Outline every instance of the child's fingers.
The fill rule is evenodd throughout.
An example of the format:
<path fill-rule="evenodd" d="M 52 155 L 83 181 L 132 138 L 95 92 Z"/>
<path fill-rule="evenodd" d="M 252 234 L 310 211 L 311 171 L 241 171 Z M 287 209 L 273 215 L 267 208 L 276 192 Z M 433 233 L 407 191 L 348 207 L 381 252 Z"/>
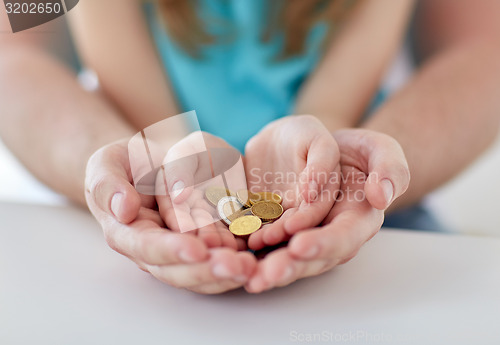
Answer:
<path fill-rule="evenodd" d="M 248 241 L 248 245 L 250 249 L 254 250 L 258 250 L 262 249 L 267 246 L 273 246 L 288 240 L 290 237 L 287 233 L 284 226 L 285 222 L 297 211 L 296 207 L 285 211 L 282 216 L 278 220 L 271 224 L 265 225 L 258 231 L 250 235 Z"/>
<path fill-rule="evenodd" d="M 328 184 L 334 183 L 338 184 L 339 162 L 340 156 L 338 147 L 336 142 L 332 135 L 325 131 L 325 133 L 321 134 L 314 138 L 309 146 L 306 159 L 306 166 L 301 174 L 300 181 L 300 188 L 303 199 L 308 203 L 312 203 L 317 199 Z"/>
<path fill-rule="evenodd" d="M 290 237 L 299 231 L 315 227 L 319 225 L 325 218 L 331 210 L 334 204 L 337 193 L 329 188 L 328 190 L 324 190 L 317 201 L 313 203 L 308 203 L 304 201 L 298 207 L 295 212 L 285 219 L 283 225 L 284 229 Z M 335 189 L 339 188 L 336 185 Z"/>

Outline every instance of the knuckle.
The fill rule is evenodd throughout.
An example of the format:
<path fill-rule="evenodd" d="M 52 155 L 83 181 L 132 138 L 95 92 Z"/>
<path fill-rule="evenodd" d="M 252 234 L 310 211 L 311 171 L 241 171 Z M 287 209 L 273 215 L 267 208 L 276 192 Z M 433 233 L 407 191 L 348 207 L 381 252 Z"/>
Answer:
<path fill-rule="evenodd" d="M 133 249 L 133 255 L 137 258 L 147 263 L 152 264 L 151 260 L 150 249 L 148 242 L 144 236 L 136 236 L 138 237 L 134 240 Z"/>
<path fill-rule="evenodd" d="M 99 177 L 94 180 L 89 187 L 90 193 L 95 197 L 99 195 L 103 192 L 105 188 L 106 182 L 104 177 Z"/>

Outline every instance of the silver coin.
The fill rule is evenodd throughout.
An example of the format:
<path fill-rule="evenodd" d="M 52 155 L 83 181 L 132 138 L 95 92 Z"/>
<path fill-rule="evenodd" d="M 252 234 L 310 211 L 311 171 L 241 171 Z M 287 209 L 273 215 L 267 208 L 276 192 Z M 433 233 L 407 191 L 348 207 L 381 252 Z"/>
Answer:
<path fill-rule="evenodd" d="M 237 197 L 231 196 L 227 196 L 229 197 L 224 197 L 220 199 L 217 205 L 217 211 L 219 216 L 222 221 L 228 225 L 230 225 L 232 221 L 228 218 L 237 212 L 242 211 L 244 208 L 240 201 L 239 201 Z M 229 206 L 231 202 L 235 206 L 233 207 Z"/>

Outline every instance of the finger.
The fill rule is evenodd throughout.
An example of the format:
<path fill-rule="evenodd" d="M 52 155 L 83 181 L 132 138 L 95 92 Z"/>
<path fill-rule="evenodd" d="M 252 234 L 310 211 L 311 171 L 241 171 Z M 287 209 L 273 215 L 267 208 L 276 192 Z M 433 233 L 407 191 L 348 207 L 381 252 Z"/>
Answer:
<path fill-rule="evenodd" d="M 273 246 L 288 240 L 290 237 L 286 230 L 286 225 L 291 218 L 293 218 L 298 211 L 298 208 L 291 208 L 284 212 L 280 219 L 279 219 L 273 223 L 263 227 L 261 231 L 262 231 L 262 238 L 264 246 Z M 256 250 L 261 249 L 260 247 Z"/>
<path fill-rule="evenodd" d="M 297 211 L 296 207 L 285 211 L 280 219 L 271 224 L 263 225 L 261 229 L 255 233 L 251 234 L 248 240 L 248 245 L 250 249 L 254 250 L 258 250 L 262 249 L 267 246 L 273 246 L 289 239 L 289 236 L 285 230 L 284 225 L 287 220 L 293 213 Z"/>
<path fill-rule="evenodd" d="M 301 174 L 300 183 L 300 189 L 304 200 L 309 203 L 314 202 L 322 192 L 325 187 L 329 186 L 334 174 L 339 172 L 339 167 L 338 165 L 340 157 L 339 149 L 337 143 L 331 134 L 326 132 L 314 138 L 308 148 L 306 159 L 306 166 Z"/>
<path fill-rule="evenodd" d="M 243 268 L 244 275 L 248 279 L 236 281 L 232 279 L 228 279 L 220 281 L 213 283 L 207 283 L 203 284 L 193 287 L 189 287 L 189 290 L 199 293 L 206 294 L 216 294 L 221 293 L 238 288 L 242 287 L 245 282 L 253 275 L 256 265 L 256 258 L 251 254 L 247 252 L 241 253 L 239 255 Z"/>
<path fill-rule="evenodd" d="M 313 203 L 308 203 L 304 201 L 298 207 L 295 212 L 285 219 L 283 225 L 286 232 L 289 236 L 293 235 L 299 231 L 317 226 L 323 221 L 332 208 L 335 202 L 340 184 L 331 184 L 328 188 L 323 190 L 318 199 Z"/>
<path fill-rule="evenodd" d="M 376 208 L 382 210 L 386 209 L 392 202 L 406 191 L 409 185 L 410 179 L 410 174 L 408 166 L 403 150 L 397 141 L 391 137 L 385 134 L 366 130 L 342 130 L 335 133 L 335 136 L 342 150 L 343 146 L 348 147 L 362 154 L 367 164 L 365 173 L 368 173 L 368 177 L 365 187 L 366 196 L 371 205 Z"/>
<path fill-rule="evenodd" d="M 268 289 L 272 286 L 274 281 L 280 280 L 283 277 L 287 278 L 294 272 L 290 272 L 291 259 L 287 254 L 285 248 L 281 248 L 269 254 L 262 260 L 258 264 L 255 273 L 245 286 L 245 289 L 250 293 L 259 293 Z"/>
<path fill-rule="evenodd" d="M 237 246 L 237 250 L 240 251 L 246 251 L 248 248 L 247 244 L 245 240 L 241 238 L 234 238 L 234 235 L 233 237 L 236 242 Z"/>
<path fill-rule="evenodd" d="M 129 161 L 127 147 L 123 144 L 112 144 L 97 151 L 89 160 L 87 165 L 85 185 L 87 202 L 93 211 L 100 211 L 112 216 L 122 223 L 130 223 L 137 215 L 141 205 L 141 198 L 131 183 Z M 97 217 L 99 212 L 93 212 Z"/>
<path fill-rule="evenodd" d="M 383 211 L 372 208 L 368 206 L 362 212 L 354 211 L 346 211 L 339 214 L 328 224 L 321 228 L 317 229 L 303 231 L 297 234 L 291 239 L 288 247 L 291 255 L 296 258 L 306 260 L 312 260 L 323 259 L 332 261 L 336 264 L 354 256 L 364 243 L 374 236 L 381 227 L 383 220 Z"/>
<path fill-rule="evenodd" d="M 211 284 L 222 283 L 230 279 L 235 283 L 241 285 L 247 281 L 249 277 L 244 269 L 247 264 L 249 253 L 239 253 L 227 248 L 219 248 L 210 250 L 210 256 L 209 260 L 205 262 L 188 265 L 183 264 L 179 265 L 153 266 L 148 266 L 147 269 L 157 278 L 173 286 L 186 288 L 195 287 L 205 284 Z"/>
<path fill-rule="evenodd" d="M 149 265 L 167 265 L 171 264 L 201 262 L 208 259 L 208 249 L 201 240 L 190 234 L 182 234 L 176 233 L 160 228 L 154 221 L 147 219 L 139 219 L 128 225 L 124 225 L 112 220 L 104 230 L 106 240 L 112 249 L 130 258 L 135 261 L 143 262 Z"/>
<path fill-rule="evenodd" d="M 304 261 L 293 258 L 285 247 L 269 254 L 268 256 L 258 263 L 258 268 L 250 280 L 245 286 L 246 290 L 251 293 L 257 293 L 277 287 L 286 286 L 299 279 L 320 274 L 333 266 L 328 264 L 325 260 Z"/>
<path fill-rule="evenodd" d="M 198 236 L 202 239 L 209 248 L 220 247 L 222 246 L 222 239 L 221 234 L 217 229 L 215 225 L 216 224 L 210 224 L 199 228 L 198 232 Z M 235 245 L 232 249 L 236 249 Z"/>

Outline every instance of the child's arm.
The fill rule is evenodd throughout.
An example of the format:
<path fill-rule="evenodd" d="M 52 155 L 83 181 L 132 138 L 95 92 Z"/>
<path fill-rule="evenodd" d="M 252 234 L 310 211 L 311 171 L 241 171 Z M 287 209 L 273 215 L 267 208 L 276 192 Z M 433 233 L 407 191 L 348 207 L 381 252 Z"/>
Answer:
<path fill-rule="evenodd" d="M 500 2 L 485 0 L 477 1 L 427 0 L 422 2 L 418 12 L 417 29 L 421 53 L 427 58 L 411 82 L 361 126 L 391 135 L 401 144 L 407 156 L 412 175 L 412 183 L 407 193 L 395 203 L 393 207 L 404 207 L 415 203 L 428 193 L 454 176 L 470 164 L 493 140 L 498 133 L 500 100 L 498 89 L 500 77 L 500 46 L 497 41 L 500 34 Z M 356 127 L 360 117 L 379 84 L 381 76 L 394 53 L 405 26 L 404 21 L 410 8 L 409 1 L 388 1 L 396 8 L 370 12 L 368 0 L 348 25 L 327 54 L 318 69 L 304 87 L 297 108 L 297 113 L 315 114 L 332 132 L 339 128 L 337 122 L 339 118 L 350 127 Z M 394 32 L 380 31 L 388 25 L 373 25 L 378 20 L 394 22 Z M 372 50 L 373 44 L 378 50 L 375 54 Z M 365 21 L 360 20 L 364 11 Z"/>

